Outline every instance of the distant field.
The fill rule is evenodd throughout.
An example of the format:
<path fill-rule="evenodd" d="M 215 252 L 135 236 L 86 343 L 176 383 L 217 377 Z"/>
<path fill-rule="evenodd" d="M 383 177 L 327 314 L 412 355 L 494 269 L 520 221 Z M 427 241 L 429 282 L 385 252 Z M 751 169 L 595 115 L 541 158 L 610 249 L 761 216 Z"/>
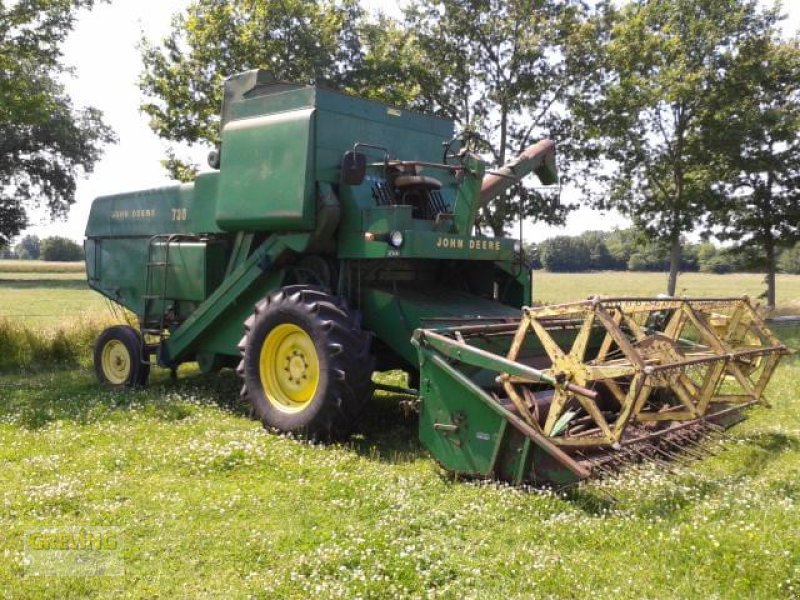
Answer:
<path fill-rule="evenodd" d="M 27 273 L 83 273 L 85 267 L 83 262 L 51 262 L 35 260 L 0 260 L 0 273 L 18 273 L 22 272 Z"/>
<path fill-rule="evenodd" d="M 38 326 L 56 324 L 72 316 L 94 316 L 109 314 L 108 305 L 101 296 L 87 287 L 82 263 L 41 263 L 37 261 L 0 261 L 0 317 L 11 317 Z M 600 272 L 569 274 L 538 271 L 534 274 L 534 300 L 543 303 L 558 303 L 583 299 L 591 295 L 635 295 L 654 296 L 664 292 L 666 287 L 666 275 L 662 273 Z M 764 291 L 763 274 L 732 274 L 722 275 L 695 273 L 680 274 L 678 285 L 678 295 L 695 296 L 740 296 L 747 293 L 755 302 Z M 778 312 L 782 314 L 800 314 L 800 275 L 779 275 L 777 280 Z M 62 270 L 36 270 L 49 268 Z M 28 271 L 20 270 L 27 265 Z"/>
<path fill-rule="evenodd" d="M 0 271 L 0 318 L 7 318 L 36 327 L 47 327 L 64 324 L 65 320 L 105 315 L 110 312 L 108 305 L 102 296 L 88 288 L 82 268 L 78 271 L 44 272 Z M 7 261 L 0 261 L 0 268 Z M 29 261 L 17 261 L 21 263 Z"/>
<path fill-rule="evenodd" d="M 598 272 L 569 274 L 538 271 L 534 273 L 534 299 L 544 304 L 584 299 L 591 295 L 598 294 L 606 296 L 653 296 L 666 292 L 667 275 L 663 273 L 623 272 Z M 687 273 L 679 275 L 677 295 L 692 297 L 735 296 L 749 295 L 753 301 L 757 301 L 765 289 L 763 274 L 742 273 L 721 275 L 701 273 Z M 777 276 L 777 302 L 780 313 L 800 312 L 800 275 L 782 275 Z"/>

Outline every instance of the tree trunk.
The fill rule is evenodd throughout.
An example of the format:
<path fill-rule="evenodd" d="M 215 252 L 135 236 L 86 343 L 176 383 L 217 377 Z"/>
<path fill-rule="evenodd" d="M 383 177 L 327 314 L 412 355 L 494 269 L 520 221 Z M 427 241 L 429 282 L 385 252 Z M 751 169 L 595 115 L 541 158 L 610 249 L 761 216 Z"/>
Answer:
<path fill-rule="evenodd" d="M 774 310 L 776 306 L 776 269 L 775 246 L 774 240 L 770 231 L 765 240 L 765 250 L 766 274 L 765 281 L 767 285 L 767 306 L 769 310 Z"/>
<path fill-rule="evenodd" d="M 490 224 L 495 237 L 502 237 L 504 233 L 504 225 L 507 219 L 508 205 L 507 199 L 509 194 L 505 192 L 495 199 L 495 209 Z M 499 166 L 504 166 L 507 147 L 507 131 L 508 117 L 507 108 L 504 103 L 501 108 L 499 159 Z"/>
<path fill-rule="evenodd" d="M 491 223 L 491 227 L 495 238 L 502 238 L 505 234 L 504 222 L 500 219 Z"/>
<path fill-rule="evenodd" d="M 501 107 L 500 136 L 499 159 L 499 166 L 505 165 L 507 146 L 508 111 L 504 102 Z"/>
<path fill-rule="evenodd" d="M 680 235 L 672 235 L 670 253 L 670 266 L 667 290 L 667 295 L 674 296 L 676 290 L 678 273 L 680 268 L 682 253 Z"/>
<path fill-rule="evenodd" d="M 765 280 L 767 287 L 767 306 L 768 310 L 773 311 L 776 306 L 776 257 L 775 238 L 773 233 L 772 224 L 774 217 L 772 193 L 774 182 L 774 173 L 770 171 L 767 177 L 766 187 L 763 191 L 762 202 L 760 202 L 761 214 L 761 218 L 764 223 L 763 227 L 766 275 Z"/>

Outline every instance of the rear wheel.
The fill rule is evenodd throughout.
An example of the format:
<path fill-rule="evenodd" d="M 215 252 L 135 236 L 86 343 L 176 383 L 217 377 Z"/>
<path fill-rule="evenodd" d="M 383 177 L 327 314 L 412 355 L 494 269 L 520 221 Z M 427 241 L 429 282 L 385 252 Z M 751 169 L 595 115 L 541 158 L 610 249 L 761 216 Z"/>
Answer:
<path fill-rule="evenodd" d="M 107 328 L 97 339 L 94 349 L 94 362 L 95 372 L 99 381 L 104 385 L 117 388 L 142 386 L 146 385 L 149 374 L 150 364 L 142 362 L 142 347 L 140 334 L 130 326 L 118 325 Z"/>
<path fill-rule="evenodd" d="M 266 427 L 299 434 L 318 440 L 342 439 L 353 429 L 365 403 L 372 394 L 371 376 L 375 364 L 370 352 L 371 336 L 361 330 L 357 314 L 349 310 L 343 301 L 319 288 L 304 286 L 288 286 L 277 291 L 257 304 L 254 313 L 245 323 L 245 334 L 239 345 L 242 360 L 237 371 L 244 380 L 242 395 L 252 406 L 254 414 Z"/>

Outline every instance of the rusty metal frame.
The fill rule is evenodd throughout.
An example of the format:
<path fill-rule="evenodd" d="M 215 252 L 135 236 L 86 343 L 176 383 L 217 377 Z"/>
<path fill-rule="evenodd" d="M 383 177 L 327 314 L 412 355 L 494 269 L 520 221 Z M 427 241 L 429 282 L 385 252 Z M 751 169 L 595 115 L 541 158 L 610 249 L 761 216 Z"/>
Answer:
<path fill-rule="evenodd" d="M 526 386 L 536 382 L 532 378 L 504 373 L 497 379 L 524 421 L 557 445 L 575 447 L 620 445 L 630 423 L 691 421 L 704 418 L 719 404 L 747 405 L 766 402 L 762 394 L 786 349 L 771 332 L 747 298 L 677 299 L 595 298 L 585 301 L 538 308 L 525 308 L 506 358 L 517 363 L 528 335 L 535 335 L 552 365 L 543 372 L 556 383 L 547 417 L 541 425 Z M 593 424 L 589 430 L 571 436 L 556 429 L 569 407 L 581 407 Z M 615 418 L 610 423 L 589 391 L 602 386 L 619 405 Z M 550 333 L 555 324 L 578 329 L 570 348 L 562 348 Z M 648 401 L 656 389 L 669 391 L 676 403 L 658 410 L 648 409 Z M 594 356 L 587 356 L 589 340 L 597 329 L 603 329 L 603 338 Z M 667 318 L 661 328 L 650 325 L 654 316 Z M 736 388 L 736 393 L 722 392 L 724 386 Z M 686 372 L 690 369 L 700 373 L 694 379 Z"/>

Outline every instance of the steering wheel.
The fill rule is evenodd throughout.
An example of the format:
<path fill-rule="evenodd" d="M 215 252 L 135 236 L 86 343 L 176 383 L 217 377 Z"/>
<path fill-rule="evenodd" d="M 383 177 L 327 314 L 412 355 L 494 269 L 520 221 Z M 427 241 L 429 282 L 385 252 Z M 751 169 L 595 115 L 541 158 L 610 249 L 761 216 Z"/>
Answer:
<path fill-rule="evenodd" d="M 474 152 L 481 145 L 488 145 L 482 137 L 476 132 L 466 130 L 460 136 L 455 138 L 444 144 L 443 164 L 450 165 L 450 159 L 456 159 L 459 164 L 463 164 L 464 157 Z M 456 141 L 461 141 L 461 147 L 458 153 L 452 152 L 452 147 Z"/>
<path fill-rule="evenodd" d="M 452 147 L 455 142 L 460 140 L 460 138 L 454 138 L 451 140 L 443 144 L 444 148 L 442 163 L 449 166 L 451 159 L 457 159 L 460 163 L 461 159 L 459 154 L 452 152 Z"/>

